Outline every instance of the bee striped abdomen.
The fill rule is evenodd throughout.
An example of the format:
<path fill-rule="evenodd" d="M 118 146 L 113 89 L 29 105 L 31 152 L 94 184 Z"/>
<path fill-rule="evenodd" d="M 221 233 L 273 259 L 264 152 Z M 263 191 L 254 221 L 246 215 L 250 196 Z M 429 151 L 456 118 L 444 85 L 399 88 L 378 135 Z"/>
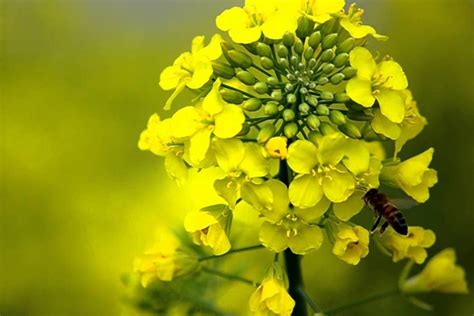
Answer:
<path fill-rule="evenodd" d="M 396 231 L 400 234 L 405 235 L 407 235 L 408 231 L 408 230 L 405 218 L 396 206 L 389 202 L 383 206 L 383 215 L 384 217 L 394 229 Z"/>

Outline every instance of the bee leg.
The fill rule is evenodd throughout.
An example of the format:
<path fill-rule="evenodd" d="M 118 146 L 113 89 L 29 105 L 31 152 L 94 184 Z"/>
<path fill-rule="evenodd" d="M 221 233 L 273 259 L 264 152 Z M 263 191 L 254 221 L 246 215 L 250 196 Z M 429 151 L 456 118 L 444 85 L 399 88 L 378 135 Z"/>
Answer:
<path fill-rule="evenodd" d="M 377 219 L 371 229 L 371 233 L 373 233 L 376 229 L 380 223 L 380 222 L 382 218 L 382 217 L 380 214 Z"/>
<path fill-rule="evenodd" d="M 386 220 L 381 227 L 380 230 L 380 234 L 383 234 L 386 229 L 389 225 L 389 224 Z"/>

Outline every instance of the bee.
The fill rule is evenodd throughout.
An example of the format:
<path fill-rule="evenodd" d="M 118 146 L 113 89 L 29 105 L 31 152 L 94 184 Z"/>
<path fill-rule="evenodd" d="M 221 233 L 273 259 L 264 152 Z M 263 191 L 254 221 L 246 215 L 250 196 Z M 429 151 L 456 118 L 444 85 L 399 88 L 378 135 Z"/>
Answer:
<path fill-rule="evenodd" d="M 408 233 L 408 227 L 405 218 L 401 212 L 393 202 L 389 199 L 387 195 L 383 193 L 376 189 L 373 188 L 367 191 L 363 197 L 363 199 L 367 207 L 368 207 L 374 211 L 377 218 L 370 232 L 374 232 L 379 225 L 382 219 L 384 219 L 384 223 L 382 225 L 380 229 L 381 235 L 389 225 L 398 233 L 406 236 Z"/>

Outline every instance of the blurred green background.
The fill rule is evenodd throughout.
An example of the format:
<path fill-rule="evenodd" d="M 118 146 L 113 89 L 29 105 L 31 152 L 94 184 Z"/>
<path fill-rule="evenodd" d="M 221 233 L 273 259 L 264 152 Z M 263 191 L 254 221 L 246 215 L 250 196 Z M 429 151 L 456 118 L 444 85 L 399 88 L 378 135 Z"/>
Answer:
<path fill-rule="evenodd" d="M 130 271 L 132 259 L 151 243 L 156 226 L 161 223 L 178 222 L 184 211 L 204 204 L 214 196 L 191 196 L 193 182 L 180 189 L 165 176 L 161 159 L 137 149 L 138 136 L 152 113 L 161 111 L 166 95 L 158 86 L 159 72 L 181 52 L 188 49 L 193 35 L 215 33 L 214 17 L 224 9 L 241 2 L 216 0 L 142 1 L 36 1 L 2 0 L 0 5 L 1 43 L 1 134 L 0 292 L 0 312 L 1 316 L 20 315 L 119 315 L 125 313 L 120 299 L 124 291 L 120 281 L 120 273 Z M 422 134 L 405 147 L 405 158 L 433 146 L 437 149 L 433 166 L 439 170 L 440 182 L 432 191 L 432 198 L 426 204 L 407 212 L 408 222 L 436 230 L 438 239 L 430 254 L 449 246 L 456 247 L 460 263 L 466 268 L 471 290 L 474 283 L 473 188 L 474 148 L 473 144 L 474 98 L 474 2 L 470 0 L 389 0 L 379 1 L 359 0 L 359 4 L 366 9 L 365 21 L 391 37 L 386 44 L 377 46 L 381 53 L 388 53 L 403 65 L 420 108 L 430 123 Z M 306 282 L 311 293 L 323 307 L 337 306 L 354 298 L 392 287 L 403 264 L 395 264 L 375 251 L 357 267 L 348 266 L 323 250 L 305 258 Z M 474 297 L 431 295 L 425 298 L 437 307 L 434 313 L 423 312 L 397 299 L 389 299 L 349 311 L 344 315 L 473 315 Z"/>

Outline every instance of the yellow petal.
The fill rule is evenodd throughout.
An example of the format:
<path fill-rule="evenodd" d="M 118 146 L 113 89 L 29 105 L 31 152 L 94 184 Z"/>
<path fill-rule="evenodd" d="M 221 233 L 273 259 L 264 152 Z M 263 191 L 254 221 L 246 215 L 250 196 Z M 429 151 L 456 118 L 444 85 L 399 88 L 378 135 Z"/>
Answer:
<path fill-rule="evenodd" d="M 274 14 L 267 18 L 265 22 L 262 24 L 261 29 L 263 33 L 267 38 L 275 40 L 281 39 L 286 32 L 292 32 L 296 31 L 297 27 L 297 16 L 291 12 L 285 12 L 281 10 L 276 14 Z"/>
<path fill-rule="evenodd" d="M 210 226 L 208 231 L 207 238 L 208 243 L 211 248 L 214 255 L 219 256 L 226 253 L 231 249 L 231 245 L 227 236 L 225 232 L 219 224 L 215 224 Z"/>
<path fill-rule="evenodd" d="M 229 31 L 229 35 L 232 39 L 234 42 L 242 44 L 249 44 L 255 42 L 260 39 L 261 35 L 261 27 L 259 26 L 253 26 L 255 27 L 238 28 L 234 28 Z"/>
<path fill-rule="evenodd" d="M 169 177 L 175 180 L 178 184 L 178 185 L 182 185 L 185 181 L 187 179 L 188 173 L 188 169 L 185 164 L 183 160 L 175 154 L 174 153 L 170 153 L 165 156 L 165 160 L 164 163 L 165 169 Z"/>
<path fill-rule="evenodd" d="M 172 123 L 171 125 L 172 131 L 173 136 L 177 138 L 183 138 L 192 136 L 195 133 L 201 128 L 201 117 L 198 109 L 192 106 L 188 106 L 178 110 L 171 119 Z"/>
<path fill-rule="evenodd" d="M 217 79 L 214 83 L 212 88 L 210 92 L 207 94 L 202 103 L 202 106 L 203 110 L 210 114 L 212 116 L 213 116 L 218 113 L 219 113 L 223 110 L 223 106 L 227 103 L 222 99 L 222 97 L 220 93 L 221 80 Z"/>
<path fill-rule="evenodd" d="M 221 42 L 223 42 L 221 35 L 217 34 L 215 34 L 211 39 L 209 44 L 201 49 L 198 54 L 201 54 L 206 57 L 210 60 L 215 60 L 219 58 L 222 54 Z"/>
<path fill-rule="evenodd" d="M 310 175 L 300 175 L 295 178 L 290 184 L 288 193 L 291 202 L 294 206 L 302 208 L 309 208 L 314 206 L 322 199 L 323 193 L 318 177 Z"/>
<path fill-rule="evenodd" d="M 431 162 L 433 157 L 434 152 L 434 148 L 430 148 L 422 153 L 418 155 L 404 161 L 399 165 L 398 172 L 398 177 L 405 183 L 412 186 L 420 184 L 423 182 L 423 177 Z"/>
<path fill-rule="evenodd" d="M 190 140 L 189 155 L 190 160 L 193 165 L 199 165 L 205 158 L 209 148 L 210 144 L 210 140 L 212 132 L 212 128 L 205 128 L 200 130 L 192 136 Z"/>
<path fill-rule="evenodd" d="M 216 24 L 219 29 L 223 31 L 228 31 L 232 29 L 246 27 L 250 24 L 250 19 L 246 12 L 243 8 L 239 7 L 233 7 L 233 8 L 226 10 L 219 15 L 216 19 Z"/>
<path fill-rule="evenodd" d="M 214 224 L 218 223 L 218 222 L 214 217 L 209 214 L 205 212 L 191 212 L 185 217 L 184 224 L 186 231 L 191 232 L 202 230 Z"/>
<path fill-rule="evenodd" d="M 374 104 L 375 100 L 372 90 L 371 81 L 364 79 L 356 78 L 352 78 L 347 82 L 346 89 L 346 93 L 352 100 L 365 107 L 370 107 Z"/>
<path fill-rule="evenodd" d="M 405 106 L 403 98 L 400 92 L 398 91 L 382 88 L 381 88 L 378 93 L 374 94 L 379 103 L 382 114 L 386 117 L 391 121 L 395 123 L 401 123 L 405 116 Z"/>
<path fill-rule="evenodd" d="M 327 198 L 323 196 L 319 202 L 314 206 L 309 208 L 303 208 L 295 207 L 294 210 L 296 216 L 301 219 L 307 222 L 311 222 L 325 214 L 331 205 L 331 203 Z"/>
<path fill-rule="evenodd" d="M 357 78 L 367 81 L 371 81 L 377 67 L 372 55 L 369 50 L 363 47 L 355 47 L 350 53 L 350 60 L 351 66 L 357 70 Z"/>
<path fill-rule="evenodd" d="M 183 78 L 188 77 L 190 77 L 190 73 L 184 70 L 177 66 L 173 65 L 174 66 L 169 66 L 164 69 L 160 75 L 160 80 L 159 84 L 162 89 L 165 90 L 171 90 L 177 87 L 180 82 L 181 82 Z"/>
<path fill-rule="evenodd" d="M 388 60 L 390 61 L 384 61 L 380 63 L 378 67 L 378 71 L 382 74 L 384 78 L 388 78 L 383 85 L 383 86 L 390 89 L 398 90 L 402 90 L 408 88 L 408 83 L 407 78 L 402 68 L 399 64 L 394 61 Z"/>
<path fill-rule="evenodd" d="M 193 72 L 191 78 L 191 80 L 187 81 L 186 85 L 191 89 L 197 89 L 201 88 L 204 84 L 208 82 L 211 77 L 213 73 L 212 63 L 207 57 L 203 56 L 195 56 L 193 62 Z"/>
<path fill-rule="evenodd" d="M 245 147 L 245 152 L 244 157 L 239 167 L 248 177 L 253 178 L 259 177 L 263 177 L 269 173 L 270 166 L 268 160 L 264 157 L 263 152 L 263 148 L 259 145 L 255 143 L 246 143 L 244 147 Z"/>
<path fill-rule="evenodd" d="M 356 192 L 350 196 L 346 201 L 339 203 L 334 203 L 333 206 L 334 213 L 337 217 L 343 221 L 347 221 L 360 212 L 364 207 L 364 203 L 362 198 L 364 193 L 360 192 Z"/>
<path fill-rule="evenodd" d="M 291 144 L 288 149 L 287 162 L 291 169 L 297 173 L 303 174 L 307 174 L 311 173 L 312 169 L 316 166 L 318 162 L 317 158 L 318 150 L 314 144 L 308 141 L 304 140 L 298 140 Z"/>
<path fill-rule="evenodd" d="M 315 19 L 320 19 L 316 22 L 322 23 L 325 22 L 324 18 L 330 14 L 334 14 L 339 12 L 343 10 L 345 4 L 345 0 L 317 0 L 312 2 L 312 12 Z"/>
<path fill-rule="evenodd" d="M 347 30 L 352 37 L 358 39 L 366 37 L 368 35 L 375 34 L 376 32 L 374 28 L 370 26 L 366 25 L 358 24 L 350 22 L 352 21 L 348 18 L 342 18 L 340 22 L 341 26 L 346 30 Z"/>
<path fill-rule="evenodd" d="M 323 178 L 322 187 L 324 193 L 327 198 L 333 202 L 337 203 L 342 202 L 348 199 L 353 192 L 355 187 L 355 182 L 354 177 L 347 173 L 342 173 L 335 171 L 331 171 L 326 173 L 325 177 Z"/>
<path fill-rule="evenodd" d="M 374 117 L 371 123 L 371 125 L 373 129 L 376 133 L 381 134 L 393 140 L 395 140 L 399 138 L 401 134 L 401 129 L 399 125 L 395 123 L 394 123 L 387 118 L 378 110 L 376 110 L 375 113 Z"/>
<path fill-rule="evenodd" d="M 243 159 L 245 154 L 245 150 L 244 145 L 241 140 L 237 139 L 214 139 L 213 143 L 213 147 L 216 159 L 219 166 L 227 175 L 238 170 L 239 166 Z"/>
<path fill-rule="evenodd" d="M 242 130 L 242 126 L 245 120 L 245 117 L 242 111 L 238 106 L 227 104 L 225 104 L 222 111 L 214 116 L 215 126 L 214 134 L 218 137 L 223 138 L 230 138 L 235 136 Z"/>
<path fill-rule="evenodd" d="M 370 155 L 369 151 L 364 144 L 359 141 L 354 140 L 350 139 L 345 142 L 344 149 L 344 153 L 345 159 L 344 157 L 342 161 L 344 165 L 352 174 L 357 175 L 364 172 L 368 171 L 370 163 Z"/>
<path fill-rule="evenodd" d="M 293 253 L 303 255 L 311 251 L 319 249 L 321 247 L 323 240 L 323 235 L 322 231 L 319 227 L 301 223 L 297 228 L 296 234 L 290 237 L 288 245 Z"/>
<path fill-rule="evenodd" d="M 268 223 L 270 222 L 264 222 L 260 228 L 259 239 L 262 244 L 263 245 L 268 248 L 275 252 L 280 252 L 286 249 L 288 245 L 288 241 L 286 235 L 286 231 L 284 227 L 279 225 Z"/>

